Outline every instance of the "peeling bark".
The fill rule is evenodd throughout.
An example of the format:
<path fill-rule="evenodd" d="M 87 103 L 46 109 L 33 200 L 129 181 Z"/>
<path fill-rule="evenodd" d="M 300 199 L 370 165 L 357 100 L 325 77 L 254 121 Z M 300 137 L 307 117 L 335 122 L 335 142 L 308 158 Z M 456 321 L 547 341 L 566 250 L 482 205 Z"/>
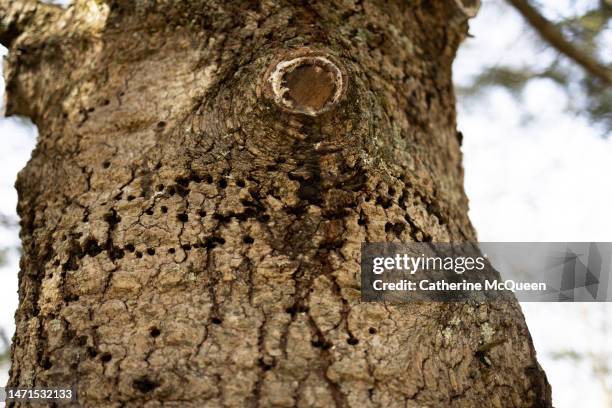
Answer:
<path fill-rule="evenodd" d="M 323 2 L 194 0 L 181 2 L 121 1 L 79 1 L 67 10 L 33 14 L 10 37 L 7 79 L 8 113 L 31 116 L 40 130 L 38 145 L 17 183 L 24 249 L 9 386 L 76 385 L 82 406 L 436 407 L 440 406 L 551 407 L 549 386 L 538 362 L 518 303 L 366 305 L 359 300 L 359 254 L 361 242 L 471 241 L 477 238 L 468 219 L 450 64 L 467 30 L 465 18 L 458 18 L 454 1 L 327 1 Z M 299 54 L 312 61 L 283 75 L 283 100 L 271 93 L 270 68 Z M 6 13 L 1 27 L 9 27 L 22 2 L 0 3 Z M 346 82 L 339 84 L 334 68 L 311 62 L 322 57 L 338 68 Z"/>

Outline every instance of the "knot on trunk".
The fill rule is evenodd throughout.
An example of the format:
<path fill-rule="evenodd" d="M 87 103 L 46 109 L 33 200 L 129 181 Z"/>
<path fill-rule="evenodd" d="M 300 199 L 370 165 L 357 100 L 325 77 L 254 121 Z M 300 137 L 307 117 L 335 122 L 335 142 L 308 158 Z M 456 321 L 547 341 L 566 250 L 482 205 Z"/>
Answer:
<path fill-rule="evenodd" d="M 269 95 L 279 107 L 290 112 L 316 116 L 329 110 L 337 104 L 341 98 L 346 87 L 346 76 L 340 66 L 328 56 L 320 54 L 305 54 L 300 55 L 292 55 L 273 62 L 266 72 L 266 90 Z"/>

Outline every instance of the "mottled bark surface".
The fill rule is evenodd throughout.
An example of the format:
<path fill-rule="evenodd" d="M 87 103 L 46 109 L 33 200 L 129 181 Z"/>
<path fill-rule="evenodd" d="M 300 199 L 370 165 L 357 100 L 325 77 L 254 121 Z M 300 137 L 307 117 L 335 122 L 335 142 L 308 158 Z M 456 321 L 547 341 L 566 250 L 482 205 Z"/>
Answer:
<path fill-rule="evenodd" d="M 468 26 L 454 1 L 187 1 L 78 1 L 70 10 L 3 0 L 3 42 L 10 46 L 7 73 L 8 114 L 30 115 L 41 131 L 37 147 L 17 183 L 24 246 L 10 380 L 12 386 L 76 385 L 82 406 L 307 407 L 550 407 L 550 391 L 517 303 L 384 305 L 360 303 L 359 254 L 361 242 L 438 241 L 476 240 L 467 213 L 450 67 Z M 323 57 L 340 70 L 346 82 L 338 85 L 332 65 L 305 65 L 282 78 L 286 100 L 275 99 L 269 76 L 278 63 L 298 56 Z"/>

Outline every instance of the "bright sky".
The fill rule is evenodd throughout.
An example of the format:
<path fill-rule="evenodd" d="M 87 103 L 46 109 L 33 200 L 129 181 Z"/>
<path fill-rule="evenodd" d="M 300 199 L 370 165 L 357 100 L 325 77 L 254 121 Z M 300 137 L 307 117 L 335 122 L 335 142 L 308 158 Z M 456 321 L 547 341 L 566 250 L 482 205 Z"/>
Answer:
<path fill-rule="evenodd" d="M 597 241 L 612 242 L 612 177 L 612 139 L 582 119 L 563 112 L 568 96 L 549 80 L 537 80 L 527 85 L 520 103 L 506 91 L 499 89 L 489 93 L 472 106 L 459 105 L 459 126 L 464 135 L 465 188 L 470 201 L 470 217 L 476 228 L 480 241 Z M 606 381 L 608 393 L 612 392 L 612 375 L 601 380 L 593 374 L 593 365 L 589 358 L 579 362 L 551 358 L 553 353 L 573 350 L 592 355 L 594 359 L 612 364 L 612 304 L 563 304 L 523 303 L 523 308 L 534 342 L 540 364 L 544 367 L 553 390 L 553 399 L 556 407 L 612 407 L 611 394 L 606 397 L 601 381 Z M 483 8 L 471 25 L 471 32 L 476 37 L 465 42 L 454 65 L 456 82 L 462 83 L 484 65 L 511 64 L 518 66 L 538 64 L 551 57 L 550 53 L 542 53 L 530 32 L 521 31 L 520 17 L 500 1 L 485 1 Z M 552 1 L 544 2 L 549 15 L 570 10 L 572 5 L 582 8 L 588 1 Z"/>
<path fill-rule="evenodd" d="M 532 82 L 525 90 L 521 103 L 501 89 L 491 92 L 473 106 L 459 105 L 459 127 L 463 131 L 467 194 L 470 199 L 470 216 L 482 241 L 612 241 L 612 177 L 612 138 L 604 138 L 601 132 L 583 120 L 562 112 L 567 96 L 553 84 L 546 80 Z M 562 408 L 579 406 L 598 407 L 612 407 L 612 400 L 606 400 L 601 383 L 594 375 L 590 360 L 579 362 L 552 359 L 551 353 L 570 350 L 592 354 L 609 363 L 612 359 L 612 339 L 605 333 L 612 330 L 612 307 L 608 304 L 537 304 L 522 304 L 538 355 L 552 385 L 555 407 Z M 537 64 L 552 56 L 539 49 L 530 33 L 523 32 L 519 17 L 507 7 L 503 8 L 500 0 L 485 0 L 481 14 L 473 21 L 471 31 L 475 38 L 466 41 L 454 66 L 456 79 L 461 84 L 482 66 L 498 63 Z M 16 118 L 0 119 L 0 213 L 14 214 L 16 195 L 12 187 L 17 173 L 25 164 L 33 147 L 36 129 L 26 121 Z M 17 302 L 17 257 L 15 252 L 8 266 L 0 269 L 0 326 L 13 333 L 13 315 Z M 594 0 L 549 0 L 544 2 L 545 12 L 552 17 L 586 6 Z M 0 230 L 0 246 L 17 246 L 16 234 Z M 0 385 L 6 382 L 6 371 L 0 370 Z M 612 378 L 607 377 L 607 387 L 612 391 Z M 0 79 L 0 89 L 5 89 Z"/>

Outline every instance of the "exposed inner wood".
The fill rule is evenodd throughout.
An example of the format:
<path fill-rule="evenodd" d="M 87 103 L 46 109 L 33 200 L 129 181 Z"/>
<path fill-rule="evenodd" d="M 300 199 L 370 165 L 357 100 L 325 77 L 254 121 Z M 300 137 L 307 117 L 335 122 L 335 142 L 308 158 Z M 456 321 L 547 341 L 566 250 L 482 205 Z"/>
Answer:
<path fill-rule="evenodd" d="M 283 97 L 290 100 L 294 107 L 301 109 L 309 109 L 315 111 L 320 111 L 332 99 L 336 92 L 335 73 L 330 71 L 326 66 L 312 63 L 308 63 L 299 66 L 285 74 L 283 78 L 283 84 L 287 89 Z"/>

